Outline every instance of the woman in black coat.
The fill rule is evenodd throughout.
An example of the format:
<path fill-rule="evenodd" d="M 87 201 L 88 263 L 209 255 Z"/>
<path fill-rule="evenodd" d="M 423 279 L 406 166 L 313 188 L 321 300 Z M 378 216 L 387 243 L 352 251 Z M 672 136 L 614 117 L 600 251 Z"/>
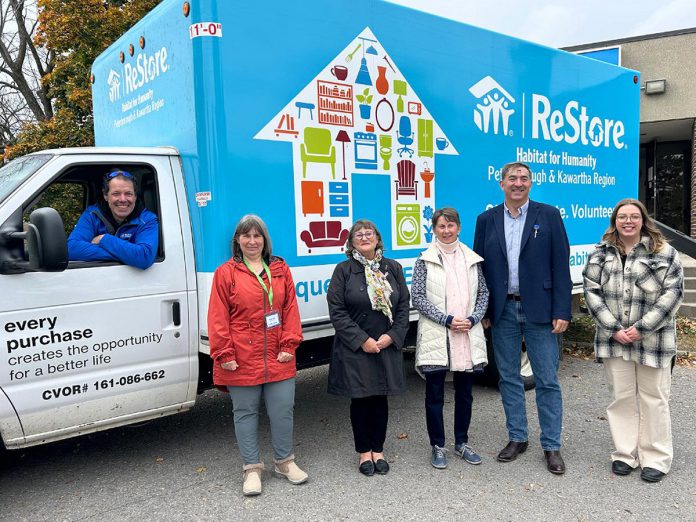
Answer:
<path fill-rule="evenodd" d="M 328 388 L 329 393 L 351 397 L 350 412 L 356 450 L 359 454 L 359 471 L 365 475 L 386 474 L 389 470 L 383 451 L 388 419 L 388 395 L 402 394 L 405 390 L 402 348 L 409 325 L 409 293 L 400 263 L 382 257 L 383 242 L 376 226 L 368 220 L 358 220 L 351 228 L 346 248 L 348 259 L 335 267 L 327 295 L 330 318 L 336 331 L 330 364 Z"/>

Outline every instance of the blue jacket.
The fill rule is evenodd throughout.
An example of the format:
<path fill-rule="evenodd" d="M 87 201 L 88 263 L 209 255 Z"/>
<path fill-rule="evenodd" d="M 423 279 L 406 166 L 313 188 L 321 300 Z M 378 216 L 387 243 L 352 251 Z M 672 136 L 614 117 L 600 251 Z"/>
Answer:
<path fill-rule="evenodd" d="M 104 216 L 98 205 L 91 205 L 83 212 L 69 237 L 67 243 L 70 261 L 118 261 L 128 265 L 142 269 L 150 267 L 155 261 L 159 242 L 158 219 L 155 214 L 144 208 L 139 214 L 120 226 L 115 231 L 108 220 Z M 91 244 L 92 238 L 104 234 L 99 244 Z"/>
<path fill-rule="evenodd" d="M 520 246 L 519 265 L 519 277 L 521 304 L 527 319 L 536 323 L 548 323 L 555 319 L 570 320 L 572 283 L 569 266 L 569 245 L 567 235 L 559 212 L 555 207 L 530 200 Z M 490 292 L 487 316 L 494 326 L 500 318 L 507 298 L 509 276 L 503 212 L 505 207 L 501 204 L 479 215 L 476 224 L 474 243 L 474 251 L 484 258 L 483 271 Z M 532 230 L 536 225 L 536 234 L 532 234 Z"/>

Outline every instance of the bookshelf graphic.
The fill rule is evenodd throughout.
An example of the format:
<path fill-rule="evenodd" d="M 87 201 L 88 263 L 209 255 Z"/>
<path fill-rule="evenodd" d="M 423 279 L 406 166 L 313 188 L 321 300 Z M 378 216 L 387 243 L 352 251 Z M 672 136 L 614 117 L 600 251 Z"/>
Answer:
<path fill-rule="evenodd" d="M 353 89 L 351 85 L 319 80 L 317 82 L 317 90 L 319 113 L 319 123 L 349 127 L 353 127 Z"/>

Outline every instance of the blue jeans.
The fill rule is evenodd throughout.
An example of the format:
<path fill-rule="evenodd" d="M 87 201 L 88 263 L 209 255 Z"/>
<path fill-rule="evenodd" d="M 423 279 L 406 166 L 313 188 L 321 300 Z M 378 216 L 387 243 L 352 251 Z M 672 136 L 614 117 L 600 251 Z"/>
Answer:
<path fill-rule="evenodd" d="M 552 333 L 552 323 L 535 323 L 527 321 L 519 301 L 507 300 L 501 317 L 492 328 L 493 350 L 500 377 L 499 388 L 506 416 L 506 423 L 510 441 L 524 442 L 528 440 L 528 435 L 525 396 L 524 388 L 520 373 L 521 365 L 521 344 L 524 337 L 528 355 L 536 381 L 536 401 L 541 431 L 540 442 L 544 450 L 559 450 L 561 446 L 562 412 L 562 397 L 557 375 L 559 363 L 559 349 L 556 335 Z"/>

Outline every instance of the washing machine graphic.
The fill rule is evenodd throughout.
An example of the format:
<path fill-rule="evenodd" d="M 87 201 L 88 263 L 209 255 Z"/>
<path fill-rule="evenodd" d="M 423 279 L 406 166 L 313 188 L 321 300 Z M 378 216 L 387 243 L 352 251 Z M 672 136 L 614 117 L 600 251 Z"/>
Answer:
<path fill-rule="evenodd" d="M 397 246 L 409 246 L 421 244 L 420 222 L 420 204 L 398 204 L 395 206 L 396 224 L 396 240 Z"/>

